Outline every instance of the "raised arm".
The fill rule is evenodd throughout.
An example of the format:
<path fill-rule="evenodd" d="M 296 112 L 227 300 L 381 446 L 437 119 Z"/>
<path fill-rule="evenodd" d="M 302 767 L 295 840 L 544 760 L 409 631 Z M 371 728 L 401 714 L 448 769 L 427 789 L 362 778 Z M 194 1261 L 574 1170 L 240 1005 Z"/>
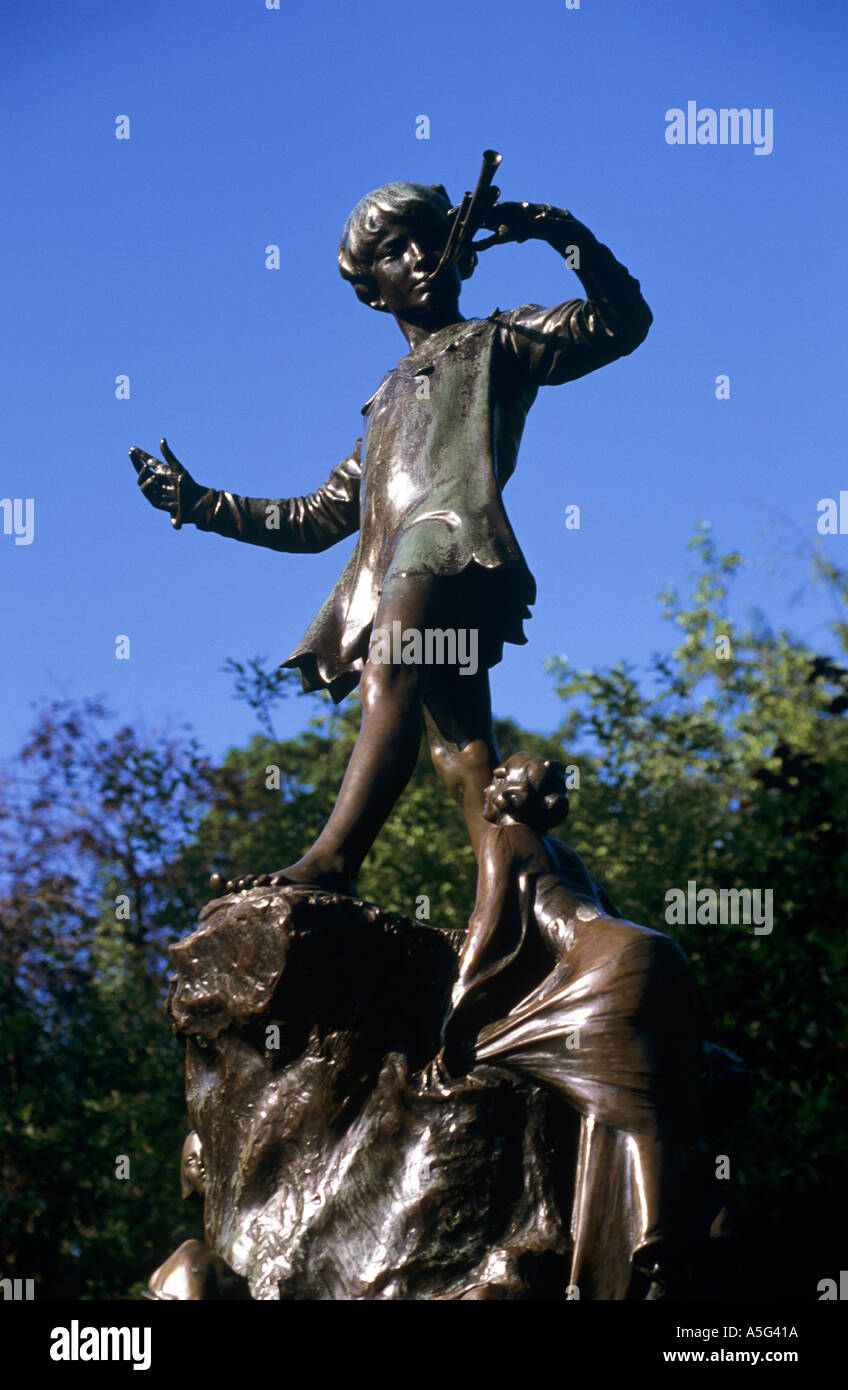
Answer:
<path fill-rule="evenodd" d="M 534 204 L 496 204 L 491 217 L 494 223 L 507 212 L 497 241 L 542 239 L 565 258 L 567 266 L 575 271 L 585 290 L 586 299 L 573 299 L 549 309 L 529 304 L 501 315 L 500 368 L 519 385 L 557 385 L 579 378 L 635 350 L 645 338 L 652 321 L 651 312 L 641 293 L 639 284 L 587 227 L 565 210 Z"/>
<path fill-rule="evenodd" d="M 359 529 L 360 440 L 351 455 L 333 469 L 328 479 L 315 492 L 303 497 L 284 499 L 250 498 L 198 485 L 162 440 L 165 463 L 136 448 L 129 450 L 142 491 L 153 506 L 170 512 L 175 529 L 189 521 L 200 529 L 283 552 L 321 552 Z"/>

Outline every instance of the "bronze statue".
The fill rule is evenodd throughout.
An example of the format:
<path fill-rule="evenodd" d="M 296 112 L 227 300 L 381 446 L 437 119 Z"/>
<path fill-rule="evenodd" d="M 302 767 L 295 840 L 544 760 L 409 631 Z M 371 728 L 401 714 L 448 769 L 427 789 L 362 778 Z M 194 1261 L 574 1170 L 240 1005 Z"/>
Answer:
<path fill-rule="evenodd" d="M 502 490 L 514 470 L 525 419 L 540 386 L 568 383 L 635 350 L 652 322 L 637 282 L 571 213 L 544 205 L 501 201 L 492 181 L 501 157 L 487 150 L 478 187 L 454 210 L 443 186 L 391 183 L 362 198 L 346 221 L 339 250 L 339 269 L 368 307 L 393 315 L 410 348 L 364 406 L 361 439 L 314 494 L 287 499 L 248 498 L 198 485 L 162 439 L 163 461 L 131 448 L 141 491 L 173 521 L 288 553 L 319 551 L 359 531 L 358 543 L 335 588 L 285 665 L 300 669 L 305 690 L 328 689 L 337 701 L 360 684 L 363 723 L 332 814 L 312 848 L 287 870 L 237 878 L 203 911 L 197 931 L 172 948 L 171 1018 L 186 1047 L 186 1093 L 193 1131 L 183 1148 L 182 1191 L 203 1196 L 205 1242 L 186 1242 L 153 1276 L 149 1297 L 291 1299 L 651 1299 L 688 1296 L 690 1248 L 705 1236 L 718 1204 L 701 1147 L 704 1056 L 696 988 L 685 956 L 668 937 L 624 920 L 576 853 L 548 833 L 568 810 L 561 765 L 520 753 L 501 764 L 493 733 L 488 673 L 507 642 L 520 643 L 536 589 L 503 507 Z M 437 774 L 463 811 L 479 867 L 477 903 L 459 958 L 445 935 L 354 897 L 354 876 L 412 773 L 424 721 Z M 531 304 L 466 321 L 458 297 L 482 249 L 532 238 L 544 240 L 576 270 L 587 296 L 548 309 Z"/>
<path fill-rule="evenodd" d="M 653 319 L 636 282 L 584 225 L 565 210 L 526 202 L 500 202 L 489 180 L 500 158 L 488 150 L 478 191 L 453 212 L 444 187 L 393 182 L 363 197 L 347 219 L 339 248 L 339 268 L 364 304 L 394 316 L 411 349 L 364 404 L 362 439 L 312 495 L 291 499 L 248 498 L 197 484 L 162 439 L 163 462 L 135 447 L 129 450 L 143 493 L 153 506 L 169 512 L 176 528 L 189 521 L 202 530 L 287 552 L 319 551 L 359 531 L 358 544 L 331 595 L 286 664 L 300 669 L 305 690 L 328 688 L 337 701 L 359 683 L 363 723 L 334 810 L 316 842 L 298 863 L 271 876 L 249 875 L 230 882 L 229 888 L 273 881 L 349 892 L 361 863 L 412 773 L 419 746 L 423 715 L 436 772 L 463 812 L 476 854 L 483 833 L 482 798 L 499 758 L 492 726 L 488 670 L 501 659 L 504 642 L 525 643 L 522 625 L 535 598 L 535 585 L 503 508 L 502 490 L 514 470 L 524 421 L 540 387 L 568 383 L 631 352 L 642 342 Z M 474 271 L 478 248 L 532 239 L 545 241 L 574 268 L 587 294 L 549 309 L 532 304 L 466 321 L 459 309 L 460 284 Z M 415 634 L 474 633 L 475 667 L 416 660 Z M 411 634 L 408 655 L 382 637 Z M 469 237 L 479 225 L 493 230 L 490 238 L 474 244 Z"/>
<path fill-rule="evenodd" d="M 622 919 L 574 851 L 547 833 L 568 814 L 564 770 L 559 763 L 521 752 L 496 769 L 482 811 L 489 825 L 480 847 L 477 901 L 460 959 L 445 1047 L 426 1075 L 428 1083 L 450 1090 L 451 1075 L 477 1063 L 514 1068 L 555 1090 L 583 1119 L 571 1221 L 574 1244 L 570 1282 L 584 1297 L 633 1298 L 633 1281 L 645 1283 L 647 1299 L 680 1295 L 687 1276 L 686 1253 L 691 1242 L 705 1235 L 715 1211 L 697 1147 L 700 1134 L 698 1098 L 703 1059 L 698 993 L 685 954 L 670 938 Z M 597 1237 L 614 1191 L 615 1218 L 602 1241 Z"/>

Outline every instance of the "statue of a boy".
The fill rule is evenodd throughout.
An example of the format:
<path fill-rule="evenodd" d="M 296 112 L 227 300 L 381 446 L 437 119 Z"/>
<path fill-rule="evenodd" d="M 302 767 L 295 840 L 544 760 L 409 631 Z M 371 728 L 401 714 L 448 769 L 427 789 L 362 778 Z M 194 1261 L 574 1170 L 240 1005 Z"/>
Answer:
<path fill-rule="evenodd" d="M 444 187 L 393 182 L 363 197 L 346 220 L 339 251 L 341 273 L 370 308 L 393 314 L 410 348 L 363 408 L 363 437 L 314 494 L 292 499 L 247 498 L 197 484 L 162 440 L 163 462 L 133 447 L 130 452 L 143 493 L 154 506 L 170 512 L 176 528 L 189 520 L 200 529 L 282 551 L 315 553 L 359 531 L 358 544 L 331 595 L 285 665 L 300 668 L 305 690 L 328 688 L 336 701 L 360 683 L 362 726 L 334 810 L 316 842 L 296 865 L 258 881 L 304 883 L 348 892 L 371 844 L 412 774 L 424 719 L 436 772 L 463 811 L 476 854 L 485 826 L 482 794 L 500 760 L 493 735 L 488 670 L 501 659 L 503 642 L 524 643 L 523 624 L 536 589 L 503 507 L 502 490 L 514 470 L 525 418 L 540 386 L 568 383 L 633 351 L 644 339 L 653 318 L 637 283 L 585 226 L 564 210 L 528 203 L 495 203 L 483 225 L 495 230 L 497 242 L 545 240 L 576 270 L 587 295 L 547 310 L 535 304 L 466 321 L 459 310 L 460 283 L 473 272 L 477 254 L 469 249 L 455 267 L 432 278 L 450 230 L 450 202 Z M 460 650 L 476 658 L 444 663 L 444 654 Z"/>

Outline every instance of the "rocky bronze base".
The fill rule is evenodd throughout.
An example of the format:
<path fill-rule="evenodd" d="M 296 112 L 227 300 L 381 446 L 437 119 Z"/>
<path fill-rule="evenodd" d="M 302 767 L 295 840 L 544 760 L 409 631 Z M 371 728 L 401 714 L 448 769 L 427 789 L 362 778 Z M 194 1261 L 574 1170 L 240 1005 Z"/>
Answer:
<path fill-rule="evenodd" d="M 184 1145 L 183 1190 L 204 1197 L 205 1242 L 186 1242 L 152 1277 L 149 1297 L 175 1299 L 331 1300 L 640 1299 L 710 1297 L 692 1283 L 692 1251 L 705 1239 L 717 1210 L 716 1185 L 705 1146 L 608 1127 L 517 1066 L 477 1064 L 456 1080 L 431 1065 L 440 1047 L 457 965 L 457 944 L 446 934 L 342 894 L 288 886 L 255 886 L 209 903 L 196 931 L 170 950 L 175 967 L 168 1003 L 175 1030 L 186 1042 L 186 1101 L 194 1130 Z"/>
<path fill-rule="evenodd" d="M 175 1028 L 186 1041 L 187 1105 L 203 1154 L 206 1242 L 248 1284 L 253 1299 L 447 1299 L 564 1297 L 570 1243 L 559 1213 L 569 1208 L 559 1177 L 573 1167 L 578 1123 L 541 1088 L 502 1069 L 481 1067 L 448 1089 L 433 1087 L 423 1069 L 436 1052 L 456 968 L 456 953 L 445 934 L 355 899 L 331 893 L 286 887 L 256 888 L 209 903 L 195 932 L 171 950 L 176 969 L 168 1004 Z"/>

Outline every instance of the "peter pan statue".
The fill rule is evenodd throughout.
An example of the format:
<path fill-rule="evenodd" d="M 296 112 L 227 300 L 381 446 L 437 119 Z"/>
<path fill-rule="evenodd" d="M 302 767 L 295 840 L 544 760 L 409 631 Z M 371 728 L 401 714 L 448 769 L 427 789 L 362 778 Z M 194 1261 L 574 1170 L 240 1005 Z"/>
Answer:
<path fill-rule="evenodd" d="M 230 887 L 259 882 L 305 884 L 350 893 L 360 865 L 411 776 L 424 720 L 435 770 L 464 813 L 475 854 L 485 829 L 483 794 L 501 760 L 494 740 L 488 670 L 501 659 L 504 641 L 521 645 L 536 587 L 503 508 L 502 491 L 514 470 L 524 421 L 540 386 L 564 385 L 632 352 L 644 340 L 653 318 L 637 282 L 583 224 L 566 211 L 545 205 L 497 201 L 499 190 L 489 187 L 476 203 L 476 225 L 494 232 L 486 241 L 458 246 L 455 228 L 470 200 L 454 210 L 444 187 L 392 182 L 363 197 L 345 223 L 338 255 L 340 270 L 365 305 L 394 316 L 410 348 L 363 407 L 362 438 L 314 494 L 292 499 L 249 498 L 197 484 L 162 439 L 164 462 L 134 447 L 129 453 L 150 504 L 171 514 L 172 521 L 284 552 L 319 552 L 359 531 L 358 543 L 337 584 L 285 665 L 299 668 L 305 691 L 327 688 L 337 702 L 359 683 L 363 722 L 334 809 L 315 843 L 297 863 L 277 873 L 232 880 Z M 530 239 L 547 242 L 577 274 L 587 295 L 547 309 L 530 303 L 480 319 L 464 319 L 459 308 L 460 282 L 473 274 L 477 249 Z"/>

